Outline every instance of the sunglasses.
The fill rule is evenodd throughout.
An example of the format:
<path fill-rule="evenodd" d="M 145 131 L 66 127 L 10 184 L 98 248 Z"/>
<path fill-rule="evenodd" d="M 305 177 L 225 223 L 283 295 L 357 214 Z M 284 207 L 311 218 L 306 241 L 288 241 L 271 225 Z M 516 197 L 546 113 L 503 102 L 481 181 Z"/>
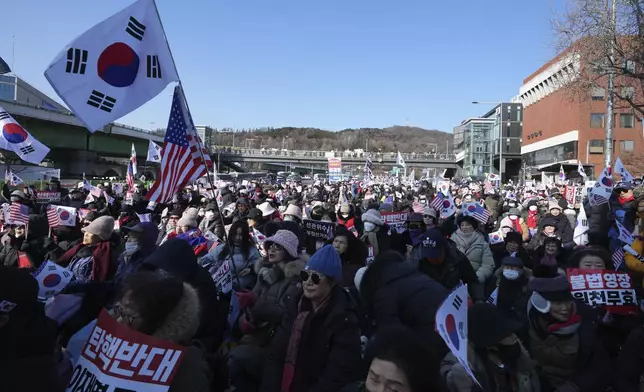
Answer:
<path fill-rule="evenodd" d="M 429 215 L 423 215 L 423 218 L 433 218 L 433 216 Z"/>
<path fill-rule="evenodd" d="M 420 223 L 411 223 L 408 225 L 409 229 L 421 229 L 422 227 Z"/>
<path fill-rule="evenodd" d="M 284 249 L 284 247 L 283 246 L 276 243 L 272 243 L 269 247 L 269 249 L 272 249 L 278 251 L 283 251 Z"/>
<path fill-rule="evenodd" d="M 318 285 L 323 277 L 324 276 L 316 272 L 312 272 L 310 273 L 306 271 L 301 271 L 300 273 L 300 277 L 302 281 L 303 282 L 307 282 L 310 278 L 313 284 Z"/>

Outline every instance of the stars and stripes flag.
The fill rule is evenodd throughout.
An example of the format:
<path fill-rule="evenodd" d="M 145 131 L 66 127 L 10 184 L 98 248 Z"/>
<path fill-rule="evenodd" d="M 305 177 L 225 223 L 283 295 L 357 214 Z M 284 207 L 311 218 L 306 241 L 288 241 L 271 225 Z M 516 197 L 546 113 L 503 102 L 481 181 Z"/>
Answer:
<path fill-rule="evenodd" d="M 27 206 L 17 203 L 11 203 L 9 210 L 9 220 L 12 224 L 16 224 L 20 223 L 26 225 L 28 224 L 29 218 L 29 209 Z"/>
<path fill-rule="evenodd" d="M 469 203 L 464 203 L 462 210 L 463 215 L 471 216 L 475 219 L 482 224 L 487 224 L 491 213 L 480 204 L 475 202 L 471 202 Z"/>
<path fill-rule="evenodd" d="M 625 253 L 623 249 L 619 248 L 614 251 L 614 252 L 612 256 L 612 260 L 614 268 L 616 271 L 620 268 L 624 261 L 625 257 Z"/>
<path fill-rule="evenodd" d="M 203 147 L 198 137 L 186 103 L 182 86 L 178 84 L 175 88 L 169 120 L 161 155 L 161 165 L 159 175 L 146 197 L 150 200 L 160 203 L 164 203 L 171 199 L 175 193 L 183 189 L 185 185 L 197 178 L 207 174 L 207 167 L 212 167 L 212 162 L 207 152 Z"/>
<path fill-rule="evenodd" d="M 132 144 L 131 151 L 131 156 L 130 161 L 131 161 L 133 177 L 137 175 L 137 167 L 136 152 L 135 147 L 133 142 Z"/>
<path fill-rule="evenodd" d="M 55 205 L 48 205 L 47 210 L 47 217 L 49 225 L 49 227 L 55 227 L 60 226 L 60 221 L 57 208 Z"/>
<path fill-rule="evenodd" d="M 129 190 L 133 190 L 134 188 L 134 174 L 131 160 L 127 165 L 126 181 Z"/>
<path fill-rule="evenodd" d="M 51 86 L 77 117 L 83 122 L 90 132 L 94 132 L 140 107 L 163 91 L 169 83 L 179 80 L 172 56 L 154 0 L 139 0 L 126 8 L 99 23 L 82 34 L 63 49 L 50 64 L 44 74 Z"/>
<path fill-rule="evenodd" d="M 444 197 L 443 197 L 442 193 L 438 193 L 432 200 L 429 205 L 437 211 L 441 211 L 443 206 Z"/>

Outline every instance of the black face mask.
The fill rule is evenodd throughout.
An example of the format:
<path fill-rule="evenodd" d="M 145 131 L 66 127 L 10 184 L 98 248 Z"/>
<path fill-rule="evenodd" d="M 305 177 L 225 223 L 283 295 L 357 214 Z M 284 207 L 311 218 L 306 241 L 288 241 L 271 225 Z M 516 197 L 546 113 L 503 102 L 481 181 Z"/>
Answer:
<path fill-rule="evenodd" d="M 521 347 L 518 342 L 511 345 L 498 345 L 495 347 L 499 350 L 496 353 L 500 360 L 505 364 L 515 364 L 519 358 L 521 354 Z"/>

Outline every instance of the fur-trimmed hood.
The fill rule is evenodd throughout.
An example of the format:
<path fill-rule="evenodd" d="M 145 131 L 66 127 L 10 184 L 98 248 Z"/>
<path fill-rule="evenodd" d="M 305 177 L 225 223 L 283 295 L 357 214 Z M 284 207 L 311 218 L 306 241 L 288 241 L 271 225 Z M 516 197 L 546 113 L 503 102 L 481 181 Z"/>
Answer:
<path fill-rule="evenodd" d="M 263 262 L 263 259 L 258 260 L 255 264 L 254 269 L 260 280 L 269 285 L 271 285 L 282 280 L 290 280 L 298 276 L 301 271 L 303 270 L 306 265 L 305 257 L 301 255 L 298 259 L 288 262 L 282 262 L 272 266 Z"/>
<path fill-rule="evenodd" d="M 184 282 L 183 287 L 183 296 L 167 317 L 163 325 L 154 332 L 153 337 L 179 344 L 184 344 L 189 342 L 196 333 L 199 327 L 200 319 L 200 301 L 196 290 L 188 284 Z"/>

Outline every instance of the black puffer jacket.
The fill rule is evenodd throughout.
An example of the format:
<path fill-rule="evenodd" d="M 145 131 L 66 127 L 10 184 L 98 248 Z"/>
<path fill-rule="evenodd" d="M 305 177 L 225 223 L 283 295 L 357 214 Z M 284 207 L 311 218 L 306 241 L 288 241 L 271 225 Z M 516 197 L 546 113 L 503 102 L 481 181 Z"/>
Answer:
<path fill-rule="evenodd" d="M 391 251 L 382 253 L 378 256 L 366 271 L 360 284 L 360 291 L 364 306 L 366 306 L 367 312 L 375 322 L 376 329 L 391 325 L 403 325 L 413 330 L 422 338 L 430 341 L 440 355 L 435 356 L 441 359 L 446 353 L 446 347 L 435 330 L 435 318 L 436 312 L 450 292 L 439 283 L 409 265 L 399 253 Z"/>
<path fill-rule="evenodd" d="M 28 256 L 33 268 L 38 268 L 45 260 L 48 251 L 45 244 L 48 226 L 47 219 L 43 216 L 31 214 L 29 218 L 28 230 L 26 237 L 16 238 L 11 232 L 7 234 L 8 240 L 0 252 L 0 264 L 7 266 L 18 266 L 19 252 L 23 252 Z"/>

